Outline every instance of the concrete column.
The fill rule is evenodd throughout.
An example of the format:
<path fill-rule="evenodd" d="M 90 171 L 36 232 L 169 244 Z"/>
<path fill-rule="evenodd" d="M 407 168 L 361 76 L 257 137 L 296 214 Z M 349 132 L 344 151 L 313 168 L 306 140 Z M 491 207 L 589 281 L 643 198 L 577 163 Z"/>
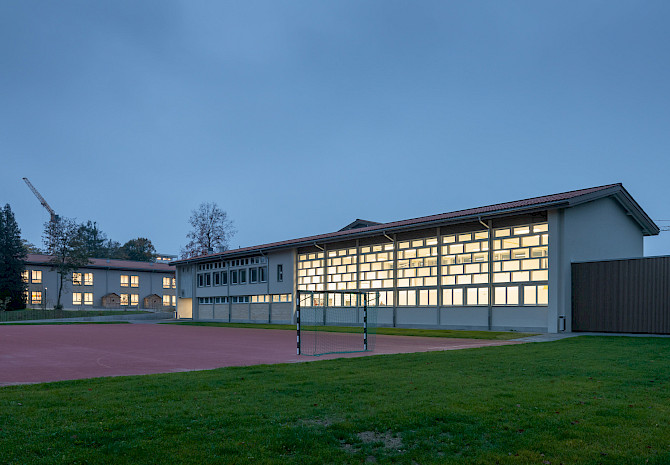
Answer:
<path fill-rule="evenodd" d="M 549 245 L 548 252 L 548 273 L 549 277 L 548 282 L 548 296 L 547 329 L 548 333 L 557 333 L 559 316 L 566 316 L 566 330 L 569 331 L 571 321 L 567 317 L 565 310 L 566 300 L 566 287 L 564 255 L 564 214 L 563 210 L 552 210 L 548 212 Z M 570 264 L 567 262 L 567 273 L 570 273 Z M 569 281 L 567 284 L 569 291 Z"/>

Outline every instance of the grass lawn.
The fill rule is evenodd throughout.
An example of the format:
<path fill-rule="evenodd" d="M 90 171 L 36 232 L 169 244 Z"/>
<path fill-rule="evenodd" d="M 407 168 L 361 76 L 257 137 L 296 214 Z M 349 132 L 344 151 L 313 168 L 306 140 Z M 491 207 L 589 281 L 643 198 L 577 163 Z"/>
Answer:
<path fill-rule="evenodd" d="M 447 330 L 419 329 L 407 328 L 389 328 L 379 327 L 374 330 L 376 334 L 404 336 L 438 337 L 480 339 L 497 340 L 507 340 L 521 338 L 534 335 L 537 333 L 481 331 Z M 265 329 L 275 329 L 296 331 L 296 325 L 274 324 L 236 323 L 202 322 L 167 322 L 161 324 L 171 324 L 204 326 L 231 327 Z M 360 332 L 361 328 L 330 326 L 318 326 L 318 331 L 339 332 Z"/>
<path fill-rule="evenodd" d="M 0 388 L 0 463 L 17 464 L 90 463 L 139 464 L 176 463 L 201 464 L 356 464 L 369 463 L 428 464 L 436 463 L 473 464 L 670 464 L 670 338 L 581 337 L 552 342 L 453 351 L 367 357 L 171 374 L 72 381 Z"/>
<path fill-rule="evenodd" d="M 22 321 L 31 320 L 66 318 L 75 318 L 97 316 L 125 315 L 134 314 L 142 314 L 150 312 L 137 310 L 127 311 L 121 310 L 117 311 L 91 310 L 53 310 L 31 309 L 0 312 L 0 322 Z"/>

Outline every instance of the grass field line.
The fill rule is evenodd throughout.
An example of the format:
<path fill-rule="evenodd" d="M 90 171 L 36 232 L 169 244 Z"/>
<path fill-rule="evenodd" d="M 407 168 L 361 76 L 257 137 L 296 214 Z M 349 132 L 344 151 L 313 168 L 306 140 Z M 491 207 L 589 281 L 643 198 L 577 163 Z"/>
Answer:
<path fill-rule="evenodd" d="M 396 328 L 377 327 L 370 332 L 381 335 L 425 337 L 456 338 L 496 340 L 508 340 L 534 336 L 538 333 L 532 333 L 493 331 L 478 331 L 434 329 Z M 239 328 L 270 329 L 296 331 L 296 325 L 280 324 L 231 323 L 217 322 L 183 322 L 178 321 L 174 322 L 164 322 L 160 324 L 172 324 L 198 326 L 226 327 Z M 361 327 L 335 326 L 303 326 L 301 330 L 308 331 L 335 332 L 357 333 L 361 331 Z"/>

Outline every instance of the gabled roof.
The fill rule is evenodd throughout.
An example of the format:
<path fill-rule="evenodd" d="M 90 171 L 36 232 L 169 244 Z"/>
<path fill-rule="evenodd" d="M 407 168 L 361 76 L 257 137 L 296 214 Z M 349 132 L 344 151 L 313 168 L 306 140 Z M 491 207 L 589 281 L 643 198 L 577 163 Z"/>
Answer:
<path fill-rule="evenodd" d="M 550 209 L 565 208 L 607 197 L 612 197 L 618 201 L 627 212 L 640 226 L 644 235 L 657 235 L 660 229 L 642 209 L 620 183 L 576 190 L 544 196 L 439 214 L 351 229 L 344 229 L 336 232 L 242 248 L 170 262 L 171 265 L 244 255 L 254 252 L 258 253 L 275 249 L 304 246 L 322 242 L 340 241 L 369 235 L 397 232 L 405 230 L 439 225 L 454 224 L 486 219 L 491 219 L 510 215 L 543 211 Z"/>
<path fill-rule="evenodd" d="M 365 227 L 377 225 L 382 224 L 377 222 L 366 220 L 360 219 L 356 219 L 351 223 L 347 225 L 338 231 L 343 231 Z"/>
<path fill-rule="evenodd" d="M 113 269 L 136 271 L 161 272 L 174 273 L 174 269 L 167 263 L 161 263 L 145 262 L 125 260 L 107 259 L 91 258 L 88 265 L 80 268 Z M 40 254 L 27 254 L 26 263 L 34 265 L 42 265 L 49 266 L 49 261 L 52 256 Z"/>

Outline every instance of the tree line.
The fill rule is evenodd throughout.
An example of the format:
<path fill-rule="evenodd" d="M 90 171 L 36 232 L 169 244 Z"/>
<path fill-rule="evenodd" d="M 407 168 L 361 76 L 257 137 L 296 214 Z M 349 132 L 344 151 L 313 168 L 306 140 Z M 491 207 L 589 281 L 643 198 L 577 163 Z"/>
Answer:
<path fill-rule="evenodd" d="M 123 244 L 110 238 L 93 222 L 78 223 L 73 219 L 62 217 L 56 217 L 44 223 L 43 248 L 38 247 L 23 239 L 19 228 L 9 204 L 0 209 L 0 311 L 26 308 L 24 294 L 27 288 L 22 278 L 28 254 L 45 254 L 49 256 L 48 265 L 58 274 L 57 302 L 55 308 L 61 308 L 61 296 L 72 272 L 89 264 L 91 258 L 118 259 L 150 262 L 155 260 L 156 251 L 150 239 L 141 237 L 130 240 Z M 235 233 L 232 221 L 228 219 L 227 213 L 219 208 L 217 204 L 206 202 L 193 211 L 189 221 L 192 229 L 187 235 L 189 242 L 181 251 L 182 258 L 204 255 L 228 249 L 230 239 Z"/>
<path fill-rule="evenodd" d="M 110 238 L 98 227 L 96 222 L 89 221 L 79 224 L 73 220 L 59 217 L 55 224 L 50 221 L 46 223 L 43 238 L 45 246 L 41 248 L 25 240 L 21 240 L 28 254 L 48 254 L 48 239 L 57 231 L 52 229 L 54 225 L 61 234 L 66 234 L 80 251 L 84 255 L 90 258 L 118 259 L 150 262 L 156 259 L 156 251 L 150 239 L 141 237 L 130 240 L 123 244 Z"/>
<path fill-rule="evenodd" d="M 61 308 L 61 296 L 72 272 L 89 264 L 91 258 L 119 259 L 150 262 L 155 259 L 156 251 L 149 238 L 139 237 L 128 241 L 122 245 L 111 239 L 93 222 L 89 221 L 79 224 L 73 219 L 57 217 L 44 223 L 43 241 L 44 247 L 40 248 L 28 242 L 21 237 L 21 232 L 10 206 L 6 204 L 0 211 L 0 311 L 26 308 L 24 294 L 27 289 L 22 277 L 28 253 L 49 255 L 48 265 L 57 272 L 58 280 L 56 308 Z"/>

